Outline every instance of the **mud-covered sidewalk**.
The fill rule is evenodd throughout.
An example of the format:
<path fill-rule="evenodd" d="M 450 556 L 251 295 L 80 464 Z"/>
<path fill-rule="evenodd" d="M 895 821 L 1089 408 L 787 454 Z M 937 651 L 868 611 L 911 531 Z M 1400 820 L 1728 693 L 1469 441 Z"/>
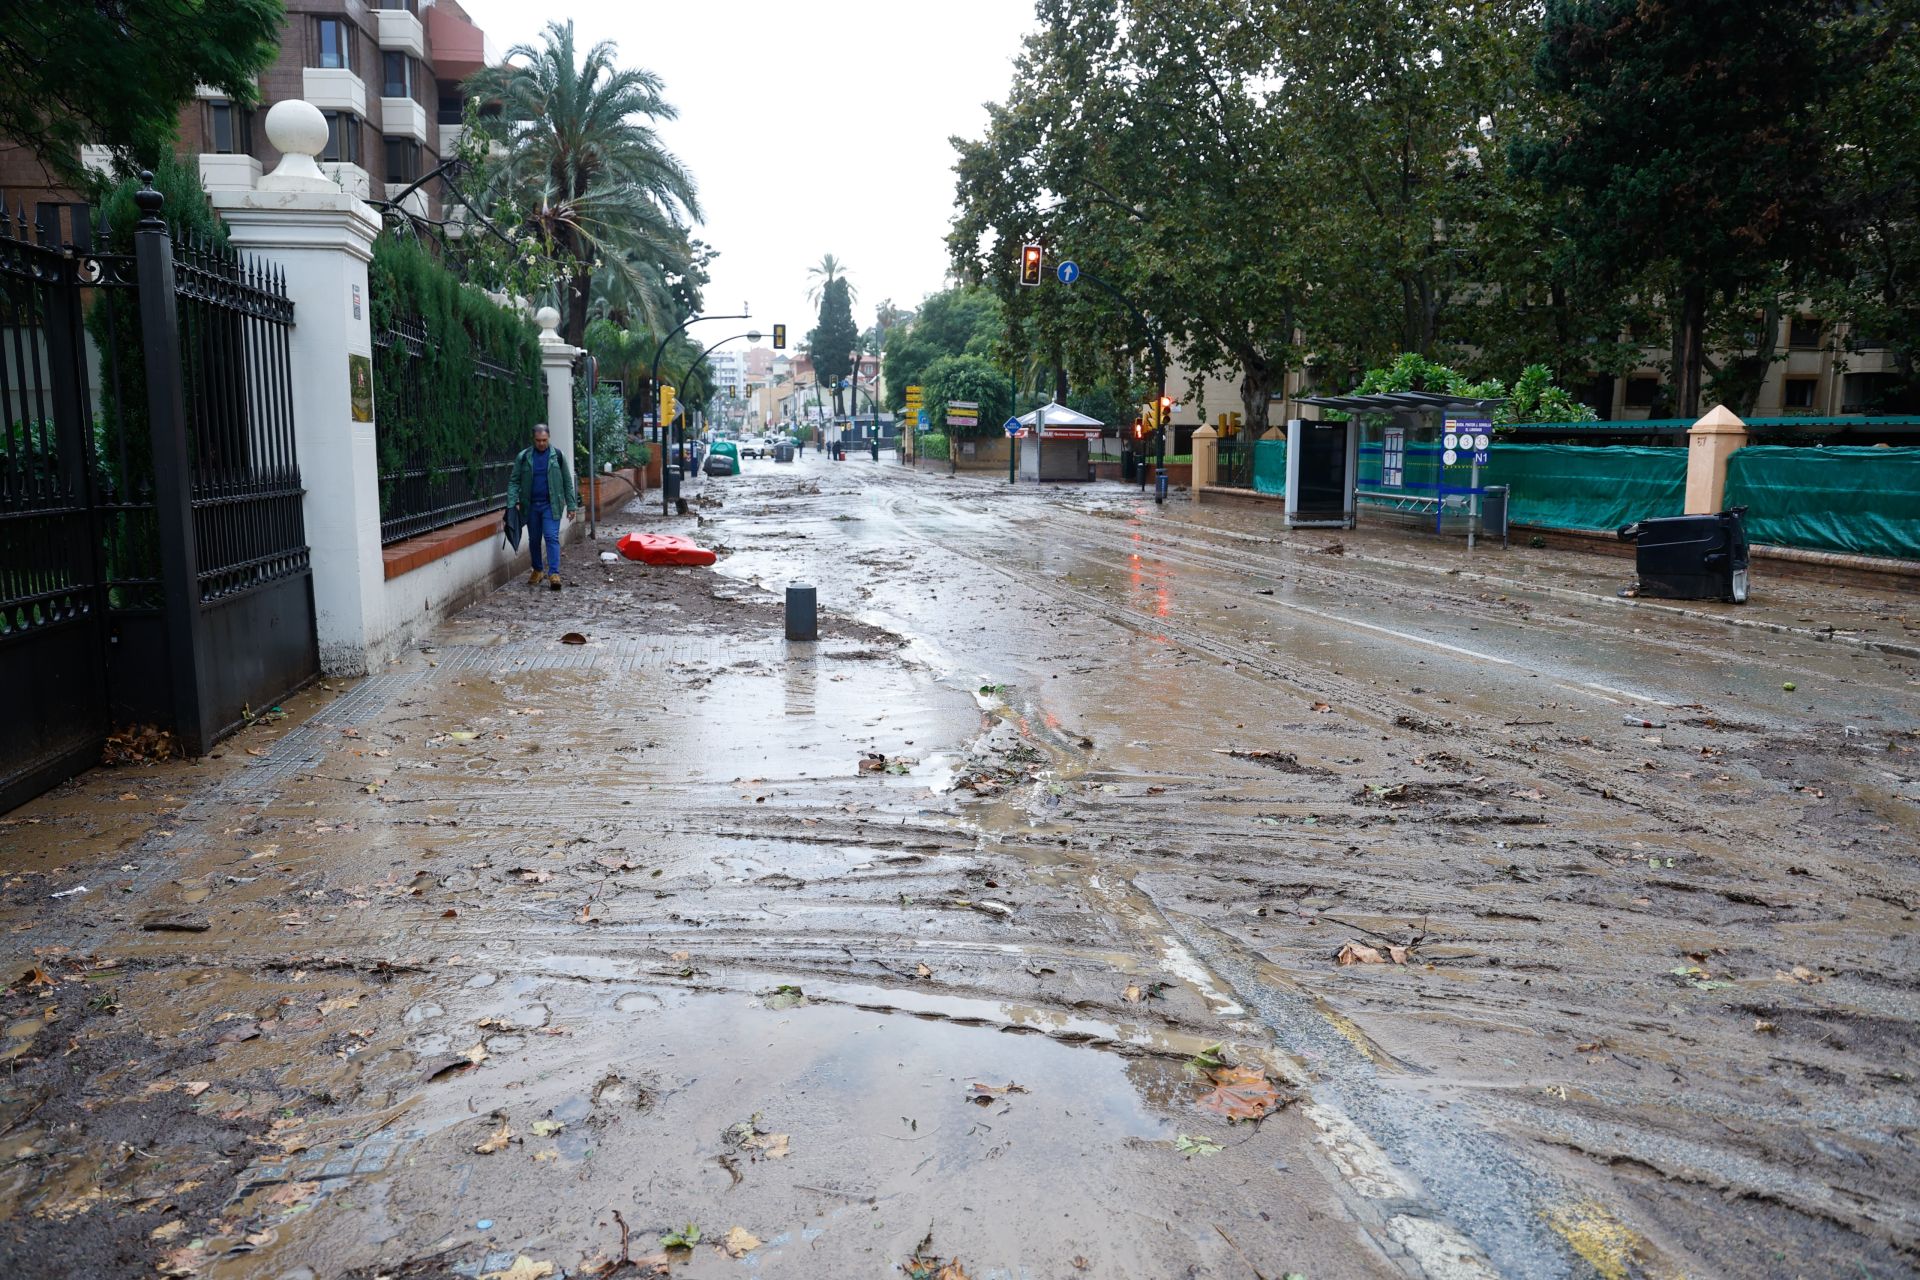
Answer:
<path fill-rule="evenodd" d="M 313 689 L 201 760 L 103 768 L 1 820 L 5 1088 L 0 1094 L 0 1254 L 15 1275 L 264 1277 L 482 1276 L 1343 1277 L 1911 1275 L 1919 1264 L 1914 908 L 1920 899 L 1915 663 L 1896 652 L 1818 638 L 1820 625 L 1909 642 L 1899 598 L 1837 594 L 1826 620 L 1774 630 L 1582 601 L 1524 548 L 1450 576 L 1406 540 L 1279 539 L 1250 519 L 1099 490 L 1035 492 L 813 458 L 707 484 L 698 524 L 637 509 L 606 532 L 668 524 L 724 550 L 718 570 L 652 569 L 571 549 L 565 592 L 506 585 L 389 671 Z M 782 640 L 779 586 L 815 581 L 827 610 L 817 645 Z"/>

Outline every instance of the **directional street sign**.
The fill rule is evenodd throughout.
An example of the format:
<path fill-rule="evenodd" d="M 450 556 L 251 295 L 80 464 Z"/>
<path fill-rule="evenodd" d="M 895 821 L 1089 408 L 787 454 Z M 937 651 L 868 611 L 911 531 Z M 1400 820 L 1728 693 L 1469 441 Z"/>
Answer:
<path fill-rule="evenodd" d="M 1003 424 L 1006 432 L 1009 437 L 1014 437 L 1020 435 L 1023 429 L 1020 420 L 1016 417 L 1011 417 Z"/>
<path fill-rule="evenodd" d="M 1060 263 L 1056 270 L 1057 277 L 1062 284 L 1072 284 L 1078 279 L 1080 272 L 1076 262 L 1069 260 Z"/>

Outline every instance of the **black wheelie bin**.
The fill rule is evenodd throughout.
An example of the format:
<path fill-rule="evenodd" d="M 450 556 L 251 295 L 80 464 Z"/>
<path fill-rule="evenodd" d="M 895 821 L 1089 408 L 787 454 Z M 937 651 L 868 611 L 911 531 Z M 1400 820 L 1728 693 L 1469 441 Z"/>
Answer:
<path fill-rule="evenodd" d="M 1717 513 L 1646 519 L 1620 528 L 1617 536 L 1636 545 L 1637 595 L 1677 599 L 1715 599 L 1744 604 L 1748 597 L 1749 548 L 1744 529 L 1744 506 Z"/>

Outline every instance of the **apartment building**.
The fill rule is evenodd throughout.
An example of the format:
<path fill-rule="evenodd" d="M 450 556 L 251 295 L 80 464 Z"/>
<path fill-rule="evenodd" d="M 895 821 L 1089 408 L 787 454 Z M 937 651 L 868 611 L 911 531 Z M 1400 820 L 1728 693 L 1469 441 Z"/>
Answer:
<path fill-rule="evenodd" d="M 203 183 L 210 190 L 250 187 L 281 158 L 258 123 L 274 102 L 304 97 L 327 117 L 330 138 L 321 165 L 346 190 L 367 199 L 394 199 L 456 147 L 465 105 L 460 83 L 489 62 L 487 40 L 456 0 L 288 0 L 277 61 L 260 76 L 258 102 L 250 108 L 205 85 L 182 113 L 177 146 L 181 154 L 197 156 Z M 18 148 L 0 148 L 0 185 L 10 202 L 69 201 L 78 196 L 55 185 L 44 165 Z M 439 216 L 437 194 L 422 190 L 407 198 L 408 207 L 427 216 Z M 82 160 L 90 167 L 106 168 L 105 148 L 83 148 Z"/>

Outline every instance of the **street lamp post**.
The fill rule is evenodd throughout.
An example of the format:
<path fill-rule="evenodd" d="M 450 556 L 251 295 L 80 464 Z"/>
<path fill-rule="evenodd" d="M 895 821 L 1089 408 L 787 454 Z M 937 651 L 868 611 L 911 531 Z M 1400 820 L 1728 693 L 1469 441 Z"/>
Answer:
<path fill-rule="evenodd" d="M 682 378 L 683 384 L 689 380 L 693 374 L 713 351 L 728 342 L 744 339 L 750 342 L 758 342 L 762 337 L 761 332 L 755 330 L 721 339 L 704 350 L 690 362 Z M 711 393 L 713 389 L 709 384 L 708 389 Z"/>
<path fill-rule="evenodd" d="M 661 339 L 657 346 L 652 360 L 648 395 L 653 416 L 660 430 L 660 441 L 663 451 L 663 472 L 662 493 L 663 515 L 670 513 L 665 480 L 665 451 L 667 440 L 666 424 L 659 421 L 659 367 L 666 345 L 693 324 L 710 320 L 729 319 L 751 319 L 750 312 L 735 315 L 691 316 L 683 321 Z"/>

